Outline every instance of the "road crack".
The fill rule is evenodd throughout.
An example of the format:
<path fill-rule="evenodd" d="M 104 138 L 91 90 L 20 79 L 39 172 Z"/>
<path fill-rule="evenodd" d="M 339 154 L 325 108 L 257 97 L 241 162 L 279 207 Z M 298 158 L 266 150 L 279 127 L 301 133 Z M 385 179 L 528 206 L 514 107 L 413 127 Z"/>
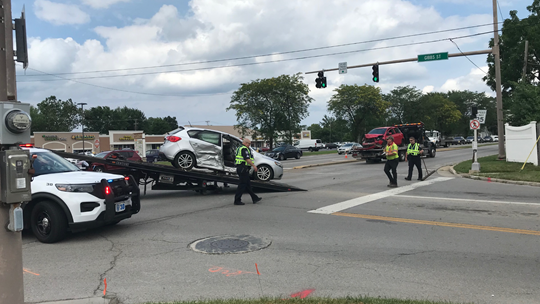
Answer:
<path fill-rule="evenodd" d="M 103 235 L 100 236 L 109 242 L 110 242 L 111 246 L 109 250 L 109 252 L 116 252 L 116 253 L 113 257 L 112 261 L 110 263 L 110 267 L 100 274 L 98 286 L 94 290 L 93 294 L 97 296 L 100 291 L 102 292 L 105 288 L 105 285 L 104 280 L 106 277 L 107 273 L 108 273 L 115 268 L 119 257 L 123 252 L 122 250 L 117 247 L 115 242 Z M 114 293 L 108 293 L 107 291 L 107 295 L 116 296 Z"/>

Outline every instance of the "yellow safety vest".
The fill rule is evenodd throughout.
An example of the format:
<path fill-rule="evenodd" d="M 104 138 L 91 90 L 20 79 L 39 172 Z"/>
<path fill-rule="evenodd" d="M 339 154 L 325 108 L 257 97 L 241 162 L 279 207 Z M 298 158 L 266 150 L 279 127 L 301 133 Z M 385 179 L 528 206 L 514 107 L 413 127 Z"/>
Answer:
<path fill-rule="evenodd" d="M 397 152 L 397 151 L 398 149 L 396 144 L 394 143 L 390 146 L 387 145 L 385 148 L 386 155 L 386 159 L 389 160 L 397 159 L 399 157 L 398 153 L 397 153 L 394 155 L 388 155 L 388 154 L 391 150 Z"/>
<path fill-rule="evenodd" d="M 250 150 L 245 146 L 242 146 L 238 148 L 236 153 L 235 164 L 239 165 L 242 164 L 248 166 L 250 166 L 249 165 L 242 155 L 242 149 L 246 149 L 248 150 L 248 154 L 250 158 L 250 159 L 253 163 L 253 159 L 254 160 Z"/>
<path fill-rule="evenodd" d="M 408 147 L 407 151 L 408 155 L 414 156 L 418 156 L 419 154 L 419 145 L 420 144 L 416 143 L 413 145 L 409 144 Z"/>

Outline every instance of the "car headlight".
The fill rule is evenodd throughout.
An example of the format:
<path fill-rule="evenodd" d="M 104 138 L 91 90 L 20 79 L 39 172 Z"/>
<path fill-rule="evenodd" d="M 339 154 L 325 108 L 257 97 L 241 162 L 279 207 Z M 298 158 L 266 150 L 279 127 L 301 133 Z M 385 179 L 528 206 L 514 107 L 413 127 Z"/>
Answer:
<path fill-rule="evenodd" d="M 278 167 L 283 168 L 282 164 L 278 161 L 275 161 L 275 163 Z"/>
<path fill-rule="evenodd" d="M 60 191 L 67 192 L 85 192 L 90 193 L 94 191 L 94 184 L 55 184 L 56 188 Z"/>

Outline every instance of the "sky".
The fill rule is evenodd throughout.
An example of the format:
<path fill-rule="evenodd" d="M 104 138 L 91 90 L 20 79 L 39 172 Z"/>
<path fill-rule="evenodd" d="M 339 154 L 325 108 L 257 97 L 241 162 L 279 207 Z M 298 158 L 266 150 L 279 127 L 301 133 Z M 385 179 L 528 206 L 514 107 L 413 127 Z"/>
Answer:
<path fill-rule="evenodd" d="M 493 8 L 490 0 L 201 0 L 12 0 L 13 18 L 19 18 L 24 7 L 27 26 L 29 66 L 26 70 L 17 62 L 18 100 L 35 106 L 51 94 L 62 100 L 71 99 L 77 103 L 87 103 L 86 108 L 100 106 L 138 108 L 148 117 L 175 116 L 180 125 L 190 124 L 233 125 L 237 123 L 234 110 L 227 111 L 233 93 L 240 85 L 254 80 L 301 73 L 310 89 L 310 96 L 314 99 L 309 108 L 309 115 L 301 124 L 319 123 L 327 113 L 327 103 L 340 85 L 377 85 L 384 94 L 399 86 L 413 86 L 425 92 L 456 90 L 469 90 L 494 95 L 481 79 L 487 70 L 486 55 L 452 58 L 448 60 L 428 62 L 411 62 L 380 66 L 380 83 L 373 83 L 370 67 L 349 69 L 345 75 L 334 71 L 325 72 L 329 87 L 320 90 L 315 87 L 316 74 L 303 73 L 336 68 L 343 61 L 349 66 L 416 57 L 421 54 L 445 52 L 455 53 L 488 49 L 489 40 L 493 37 Z M 499 0 L 499 19 L 508 17 L 511 10 L 517 10 L 520 18 L 528 17 L 527 7 L 533 0 Z"/>

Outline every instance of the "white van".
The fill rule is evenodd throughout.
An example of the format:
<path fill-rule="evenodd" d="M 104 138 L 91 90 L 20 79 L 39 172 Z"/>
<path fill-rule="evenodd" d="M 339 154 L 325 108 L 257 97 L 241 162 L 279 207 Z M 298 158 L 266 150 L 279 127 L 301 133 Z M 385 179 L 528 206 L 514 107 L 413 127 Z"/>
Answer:
<path fill-rule="evenodd" d="M 301 139 L 294 142 L 294 146 L 300 149 L 305 150 L 309 150 L 310 152 L 314 151 L 318 151 L 320 149 L 324 148 L 324 145 L 320 139 Z"/>

